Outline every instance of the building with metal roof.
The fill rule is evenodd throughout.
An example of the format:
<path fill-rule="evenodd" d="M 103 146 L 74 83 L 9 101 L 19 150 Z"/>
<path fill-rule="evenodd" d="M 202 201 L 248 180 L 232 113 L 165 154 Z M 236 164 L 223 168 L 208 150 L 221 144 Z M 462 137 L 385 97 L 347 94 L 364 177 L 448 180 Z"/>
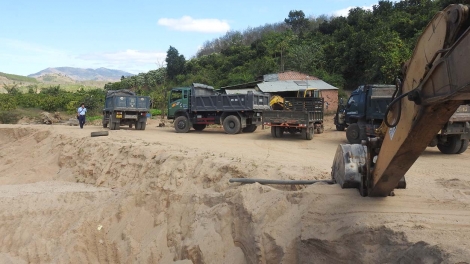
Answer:
<path fill-rule="evenodd" d="M 309 76 L 309 75 L 293 71 L 287 71 L 285 72 L 272 74 L 268 74 L 260 76 L 253 82 L 245 83 L 220 88 L 229 94 L 247 93 L 249 91 L 260 93 L 268 93 L 273 95 L 275 94 L 287 97 L 296 95 L 299 90 L 310 88 L 315 88 L 320 90 L 325 101 L 325 110 L 328 112 L 336 111 L 338 104 L 338 88 L 335 87 L 325 82 L 314 76 Z"/>

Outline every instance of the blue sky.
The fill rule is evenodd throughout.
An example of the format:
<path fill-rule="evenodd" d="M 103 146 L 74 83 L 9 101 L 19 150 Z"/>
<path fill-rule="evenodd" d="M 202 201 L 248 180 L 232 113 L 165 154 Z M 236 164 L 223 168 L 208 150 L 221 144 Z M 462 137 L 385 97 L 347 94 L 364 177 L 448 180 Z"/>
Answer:
<path fill-rule="evenodd" d="M 24 75 L 32 74 L 49 67 L 59 67 L 64 66 L 86 68 L 96 68 L 103 67 L 127 71 L 135 74 L 158 68 L 164 64 L 166 53 L 170 45 L 174 47 L 188 59 L 195 55 L 198 49 L 204 42 L 222 36 L 229 30 L 243 30 L 249 27 L 255 27 L 269 23 L 281 22 L 287 17 L 290 10 L 302 10 L 307 16 L 334 15 L 347 15 L 348 9 L 356 6 L 369 8 L 379 0 L 350 0 L 308 1 L 304 0 L 290 1 L 268 0 L 248 1 L 244 0 L 232 1 L 214 1 L 206 0 L 184 1 L 177 0 L 169 1 L 137 1 L 83 0 L 79 1 L 31 0 L 2 0 L 0 15 L 0 72 Z"/>

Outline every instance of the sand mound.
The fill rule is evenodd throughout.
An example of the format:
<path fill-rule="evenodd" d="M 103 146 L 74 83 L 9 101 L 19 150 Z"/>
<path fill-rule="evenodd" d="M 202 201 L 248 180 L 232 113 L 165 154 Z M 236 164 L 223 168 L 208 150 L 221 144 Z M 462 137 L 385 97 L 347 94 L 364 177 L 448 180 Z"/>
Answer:
<path fill-rule="evenodd" d="M 233 156 L 179 147 L 170 143 L 148 142 L 142 140 L 107 137 L 96 138 L 80 137 L 57 131 L 53 128 L 0 128 L 0 223 L 0 262 L 25 263 L 96 263 L 100 262 L 121 263 L 352 263 L 362 262 L 437 263 L 467 259 L 470 257 L 465 245 L 457 246 L 436 240 L 436 236 L 451 236 L 458 242 L 468 237 L 468 230 L 458 235 L 448 233 L 449 226 L 436 231 L 426 220 L 432 217 L 432 224 L 443 225 L 447 220 L 421 212 L 408 212 L 404 217 L 399 206 L 404 200 L 384 199 L 382 203 L 395 202 L 397 206 L 387 210 L 377 204 L 376 200 L 360 198 L 353 190 L 340 190 L 338 186 L 318 185 L 291 189 L 256 184 L 248 185 L 228 184 L 229 178 L 259 175 L 272 178 L 280 174 L 278 167 L 242 161 Z M 301 174 L 303 170 L 293 167 L 282 168 L 287 179 Z M 457 219 L 469 219 L 468 213 L 460 213 Z M 415 206 L 428 206 L 426 201 Z M 442 204 L 436 206 L 443 210 L 447 207 Z M 425 230 L 417 235 L 416 229 Z"/>

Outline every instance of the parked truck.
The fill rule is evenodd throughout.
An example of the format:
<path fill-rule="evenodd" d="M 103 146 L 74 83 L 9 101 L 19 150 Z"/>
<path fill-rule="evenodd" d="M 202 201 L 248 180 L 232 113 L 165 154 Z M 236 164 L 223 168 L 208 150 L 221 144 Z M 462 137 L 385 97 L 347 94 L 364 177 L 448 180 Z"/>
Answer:
<path fill-rule="evenodd" d="M 121 125 L 128 125 L 130 129 L 134 126 L 136 130 L 146 130 L 147 114 L 150 109 L 150 97 L 146 96 L 139 96 L 129 90 L 109 90 L 106 95 L 105 104 L 103 111 L 103 115 L 102 124 L 105 129 L 109 125 L 110 130 L 119 130 Z"/>
<path fill-rule="evenodd" d="M 262 111 L 269 108 L 269 95 L 248 92 L 245 94 L 227 94 L 216 91 L 213 87 L 202 84 L 194 83 L 189 87 L 185 87 L 173 88 L 170 92 L 168 102 L 168 119 L 174 120 L 174 128 L 177 133 L 186 133 L 192 128 L 197 131 L 201 131 L 205 129 L 207 125 L 214 124 L 222 124 L 225 132 L 228 134 L 237 134 L 242 132 L 249 133 L 254 132 L 258 126 L 262 124 Z"/>
<path fill-rule="evenodd" d="M 341 101 L 334 119 L 337 130 L 342 131 L 346 129 L 346 137 L 350 144 L 359 144 L 368 137 L 376 137 L 375 131 L 382 123 L 387 107 L 391 101 L 396 88 L 394 85 L 381 85 L 375 84 L 373 85 L 362 85 L 353 91 L 346 104 Z M 435 137 L 429 146 L 433 147 L 437 146 L 442 153 L 449 154 L 458 154 L 463 152 L 467 149 L 470 136 L 470 107 L 467 105 L 461 105 L 449 121 Z"/>
<path fill-rule="evenodd" d="M 314 133 L 322 133 L 324 129 L 323 124 L 323 115 L 324 99 L 320 97 L 288 97 L 284 98 L 283 106 L 283 110 L 267 110 L 263 112 L 263 123 L 267 126 L 271 126 L 271 136 L 278 138 L 282 137 L 285 132 L 292 134 L 300 133 L 302 139 L 311 140 L 313 137 Z"/>

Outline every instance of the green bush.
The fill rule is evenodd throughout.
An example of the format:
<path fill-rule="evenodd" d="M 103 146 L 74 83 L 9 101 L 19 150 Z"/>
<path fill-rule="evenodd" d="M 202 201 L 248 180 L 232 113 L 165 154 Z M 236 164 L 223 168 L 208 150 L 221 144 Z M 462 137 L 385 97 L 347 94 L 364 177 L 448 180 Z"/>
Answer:
<path fill-rule="evenodd" d="M 19 114 L 17 112 L 13 111 L 0 111 L 0 122 L 4 124 L 16 124 L 21 118 Z"/>
<path fill-rule="evenodd" d="M 16 109 L 17 105 L 16 97 L 14 95 L 8 94 L 0 94 L 0 110 L 6 111 Z"/>
<path fill-rule="evenodd" d="M 152 116 L 161 115 L 162 111 L 158 109 L 150 109 L 150 113 Z"/>

